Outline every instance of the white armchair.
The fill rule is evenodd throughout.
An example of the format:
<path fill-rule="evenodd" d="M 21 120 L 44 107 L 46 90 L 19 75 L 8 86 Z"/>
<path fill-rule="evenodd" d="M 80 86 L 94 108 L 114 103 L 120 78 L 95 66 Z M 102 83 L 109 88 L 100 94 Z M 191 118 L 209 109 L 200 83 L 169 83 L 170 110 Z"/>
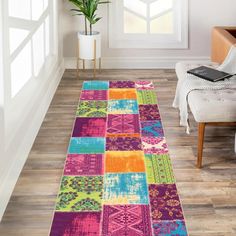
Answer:
<path fill-rule="evenodd" d="M 198 124 L 198 150 L 197 167 L 200 168 L 202 167 L 202 158 L 204 137 L 205 127 L 206 125 L 217 126 L 236 126 L 236 78 L 232 79 L 234 86 L 222 89 L 196 89 L 190 91 L 187 98 L 185 98 L 188 102 L 189 107 L 193 115 L 195 120 Z M 208 65 L 227 72 L 229 73 L 236 74 L 236 46 L 232 46 L 225 60 L 220 66 L 215 62 Z M 176 73 L 179 81 L 178 82 L 177 88 L 181 94 L 181 81 L 187 79 L 187 70 L 200 66 L 200 64 L 193 63 L 189 62 L 179 62 L 176 66 Z"/>

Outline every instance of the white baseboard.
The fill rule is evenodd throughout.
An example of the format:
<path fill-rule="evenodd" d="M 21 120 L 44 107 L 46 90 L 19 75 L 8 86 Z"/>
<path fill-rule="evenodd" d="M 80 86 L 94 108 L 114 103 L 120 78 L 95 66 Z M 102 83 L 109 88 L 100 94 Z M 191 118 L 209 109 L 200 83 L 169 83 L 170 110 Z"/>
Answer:
<path fill-rule="evenodd" d="M 64 72 L 64 61 L 62 61 L 59 66 L 48 75 L 48 82 L 43 85 L 39 98 L 34 102 L 34 106 L 38 109 L 36 111 L 29 111 L 28 115 L 27 115 L 31 122 L 27 124 L 27 127 L 23 127 L 21 131 L 17 133 L 12 144 L 8 148 L 5 153 L 6 156 L 11 156 L 10 160 L 4 164 L 5 173 L 0 173 L 1 178 L 0 195 L 0 222 L 3 216 L 3 215 L 20 174 L 23 167 L 31 149 L 38 132 L 57 88 Z"/>
<path fill-rule="evenodd" d="M 102 68 L 105 69 L 172 69 L 174 68 L 176 63 L 180 61 L 191 61 L 205 63 L 211 62 L 209 57 L 103 57 L 102 60 Z M 76 69 L 76 58 L 70 57 L 66 57 L 65 59 L 64 57 L 65 63 L 65 68 L 68 69 Z M 91 69 L 93 65 L 91 62 L 86 62 L 86 64 L 87 68 Z"/>

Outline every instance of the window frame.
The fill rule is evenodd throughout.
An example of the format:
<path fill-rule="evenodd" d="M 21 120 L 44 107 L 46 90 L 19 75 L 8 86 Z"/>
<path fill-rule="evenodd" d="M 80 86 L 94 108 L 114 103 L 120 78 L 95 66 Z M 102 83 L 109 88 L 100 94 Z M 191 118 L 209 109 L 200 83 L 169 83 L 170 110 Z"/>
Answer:
<path fill-rule="evenodd" d="M 44 9 L 39 19 L 35 20 L 28 20 L 22 19 L 15 17 L 9 16 L 9 4 L 7 0 L 3 0 L 3 38 L 5 46 L 3 50 L 4 56 L 4 77 L 9 78 L 5 86 L 6 93 L 5 100 L 6 104 L 11 106 L 15 104 L 15 100 L 19 97 L 30 84 L 35 84 L 34 79 L 43 79 L 43 74 L 45 73 L 45 69 L 51 67 L 56 63 L 58 54 L 58 43 L 57 36 L 58 30 L 56 26 L 57 24 L 57 0 L 48 0 L 48 4 L 46 9 Z M 32 76 L 27 80 L 16 94 L 12 94 L 11 64 L 12 64 L 15 58 L 16 58 L 29 42 L 31 42 L 31 54 L 32 62 L 31 64 Z M 49 55 L 45 55 L 44 62 L 39 72 L 36 77 L 34 72 L 33 57 L 33 38 L 35 34 L 44 23 L 49 16 L 49 34 L 50 32 L 49 41 L 49 46 L 50 50 Z M 14 28 L 25 29 L 29 30 L 29 33 L 13 52 L 10 51 L 10 28 Z M 44 29 L 44 36 L 46 31 L 45 25 L 43 25 Z M 44 37 L 44 43 L 46 43 L 45 35 Z"/>
<path fill-rule="evenodd" d="M 175 33 L 170 35 L 171 34 L 141 34 L 133 33 L 131 34 L 123 33 L 124 20 L 123 13 L 124 11 L 123 0 L 113 1 L 109 4 L 109 48 L 142 48 L 149 49 L 147 48 L 166 49 L 184 49 L 188 48 L 188 0 L 175 0 L 176 2 L 174 5 L 174 11 L 176 24 L 174 24 Z"/>

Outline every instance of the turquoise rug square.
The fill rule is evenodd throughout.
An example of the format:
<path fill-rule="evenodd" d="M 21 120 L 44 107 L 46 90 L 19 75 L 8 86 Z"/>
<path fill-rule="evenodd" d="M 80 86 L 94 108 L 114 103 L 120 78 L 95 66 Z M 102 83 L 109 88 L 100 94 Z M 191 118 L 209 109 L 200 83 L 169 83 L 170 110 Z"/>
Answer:
<path fill-rule="evenodd" d="M 105 81 L 85 81 L 83 84 L 83 90 L 108 90 L 109 88 L 109 82 Z"/>
<path fill-rule="evenodd" d="M 68 153 L 71 154 L 95 154 L 104 153 L 105 149 L 105 138 L 93 138 L 89 137 L 77 138 L 72 137 L 69 144 Z"/>

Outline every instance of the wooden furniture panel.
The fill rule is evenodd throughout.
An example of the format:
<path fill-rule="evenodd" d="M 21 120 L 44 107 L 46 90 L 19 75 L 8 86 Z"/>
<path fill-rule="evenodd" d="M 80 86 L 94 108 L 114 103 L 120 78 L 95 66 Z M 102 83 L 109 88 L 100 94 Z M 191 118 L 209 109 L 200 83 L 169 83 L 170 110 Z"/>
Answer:
<path fill-rule="evenodd" d="M 228 52 L 232 45 L 236 44 L 236 27 L 214 27 L 212 31 L 212 42 L 211 57 L 211 61 L 216 62 L 221 64 L 224 60 L 228 53 Z"/>

